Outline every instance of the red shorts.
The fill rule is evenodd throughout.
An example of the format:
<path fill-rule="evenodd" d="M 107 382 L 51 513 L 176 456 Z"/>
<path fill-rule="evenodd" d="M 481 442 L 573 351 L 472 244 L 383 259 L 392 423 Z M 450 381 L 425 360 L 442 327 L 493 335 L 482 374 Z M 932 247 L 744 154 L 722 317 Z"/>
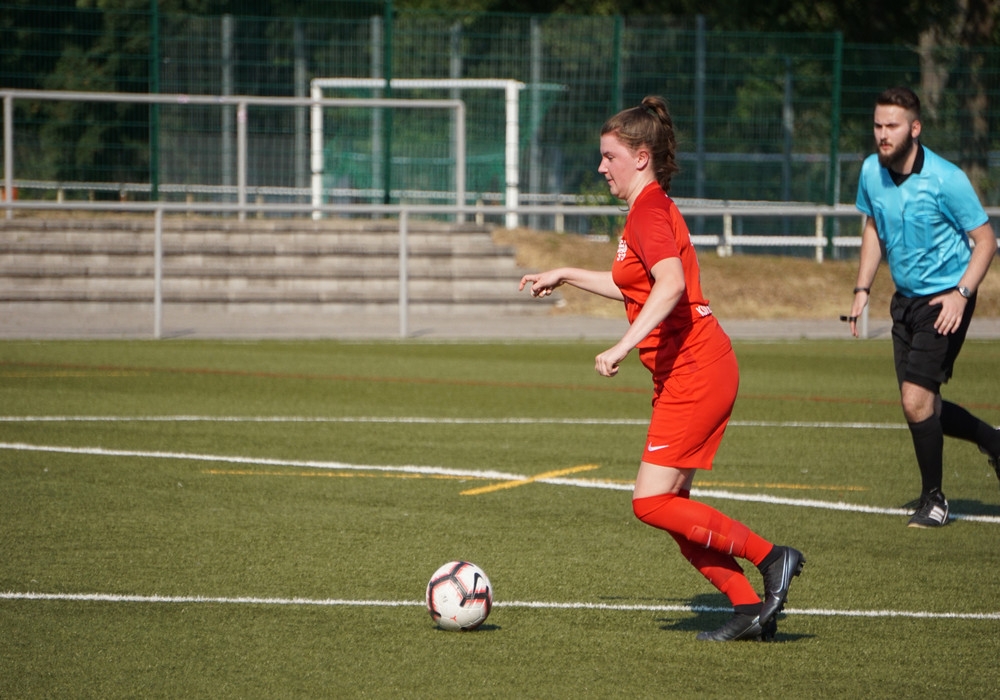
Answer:
<path fill-rule="evenodd" d="M 738 390 L 739 371 L 735 353 L 731 350 L 715 362 L 692 373 L 668 376 L 661 389 L 654 396 L 652 414 L 642 460 L 656 465 L 683 468 L 710 469 L 732 412 Z"/>

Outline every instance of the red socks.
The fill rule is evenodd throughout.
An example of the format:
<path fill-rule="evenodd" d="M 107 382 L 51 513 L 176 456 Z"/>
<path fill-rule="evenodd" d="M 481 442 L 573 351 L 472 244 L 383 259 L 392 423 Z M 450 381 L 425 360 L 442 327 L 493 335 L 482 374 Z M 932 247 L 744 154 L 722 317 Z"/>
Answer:
<path fill-rule="evenodd" d="M 733 605 L 760 604 L 760 599 L 733 557 L 745 558 L 758 566 L 774 545 L 754 533 L 750 529 L 707 505 L 688 499 L 689 490 L 676 495 L 666 494 L 632 500 L 634 513 L 641 521 L 670 533 L 678 543 L 682 553 L 713 585 L 728 597 Z"/>

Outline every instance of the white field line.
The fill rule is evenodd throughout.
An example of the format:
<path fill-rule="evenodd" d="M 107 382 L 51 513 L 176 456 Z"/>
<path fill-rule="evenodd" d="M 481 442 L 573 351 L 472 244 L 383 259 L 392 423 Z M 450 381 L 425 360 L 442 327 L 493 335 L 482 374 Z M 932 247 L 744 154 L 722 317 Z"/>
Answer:
<path fill-rule="evenodd" d="M 505 480 L 524 479 L 524 475 L 487 471 L 446 469 L 437 467 L 358 465 L 334 462 L 279 460 L 226 456 L 26 445 L 18 443 L 0 443 L 0 449 L 41 451 L 111 456 L 182 459 L 244 464 L 372 471 L 386 471 Z M 646 424 L 645 420 L 563 419 L 443 419 L 403 418 L 312 418 L 278 417 L 226 418 L 190 416 L 118 417 L 47 416 L 43 417 L 0 417 L 0 422 L 89 421 L 210 421 L 229 422 L 388 422 L 476 424 L 527 424 L 534 423 L 636 425 Z M 364 607 L 420 607 L 424 601 L 405 601 L 243 597 L 229 598 L 198 596 L 150 596 L 99 594 L 56 594 L 0 592 L 0 599 L 159 603 L 345 606 Z M 616 611 L 680 612 L 728 612 L 730 608 L 697 606 L 587 603 L 580 602 L 562 603 L 531 601 L 496 601 L 496 607 L 548 609 L 582 609 Z M 803 499 L 793 499 L 764 495 L 737 494 L 723 491 L 695 489 L 693 493 L 698 496 L 877 514 L 907 515 L 910 511 Z M 804 609 L 785 608 L 788 614 L 847 617 L 1000 620 L 1000 613 L 943 613 L 923 611 Z M 730 424 L 751 427 L 871 429 L 901 429 L 904 425 L 864 423 L 832 423 L 735 421 Z M 549 484 L 629 491 L 630 485 L 591 479 L 552 478 L 538 481 Z M 955 519 L 1000 523 L 998 517 L 952 514 Z"/>
<path fill-rule="evenodd" d="M 133 595 L 91 593 L 87 594 L 61 594 L 26 592 L 0 592 L 0 600 L 57 601 L 117 603 L 172 604 L 216 604 L 347 607 L 424 607 L 426 602 L 420 600 L 371 600 L 287 598 Z M 633 612 L 731 612 L 731 608 L 688 605 L 619 604 L 574 602 L 514 601 L 495 601 L 494 607 L 565 610 L 591 610 Z M 1000 620 L 1000 612 L 974 613 L 891 610 L 786 609 L 786 614 L 834 617 L 897 618 L 987 620 Z"/>
<path fill-rule="evenodd" d="M 517 481 L 533 478 L 529 475 L 485 470 L 472 470 L 413 465 L 361 465 L 329 461 L 295 460 L 156 451 L 122 450 L 94 447 L 47 446 L 22 443 L 0 443 L 0 450 L 45 452 L 97 456 L 184 460 L 246 465 L 283 466 L 302 468 L 354 471 L 369 471 L 459 477 L 490 480 Z M 780 497 L 767 494 L 743 494 L 720 490 L 694 488 L 690 493 L 696 497 L 738 501 L 881 515 L 906 516 L 911 514 L 909 510 L 898 508 L 888 508 L 838 502 Z M 632 485 L 596 479 L 553 477 L 533 479 L 535 483 L 610 490 L 631 491 Z M 1000 524 L 1000 516 L 975 515 L 952 512 L 951 519 L 994 524 Z"/>
<path fill-rule="evenodd" d="M 32 451 L 99 456 L 186 460 L 246 465 L 287 466 L 305 468 L 395 472 L 431 475 L 438 475 L 500 480 L 516 480 L 528 478 L 524 475 L 493 471 L 466 470 L 412 465 L 356 465 L 330 461 L 290 460 L 190 453 L 181 453 L 154 451 L 120 450 L 95 447 L 75 447 L 35 445 L 20 443 L 0 443 L 0 449 L 19 451 Z"/>

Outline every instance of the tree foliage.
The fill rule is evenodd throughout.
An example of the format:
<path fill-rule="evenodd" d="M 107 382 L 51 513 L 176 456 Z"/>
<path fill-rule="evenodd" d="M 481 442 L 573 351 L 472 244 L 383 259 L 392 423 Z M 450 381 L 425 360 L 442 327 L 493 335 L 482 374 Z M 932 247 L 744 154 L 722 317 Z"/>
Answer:
<path fill-rule="evenodd" d="M 456 6 L 455 0 L 139 0 L 0 0 L 0 85 L 14 88 L 141 92 L 151 89 L 150 11 L 154 6 L 162 16 L 218 17 L 224 15 L 282 20 L 291 18 L 360 19 L 385 13 L 388 8 L 476 13 L 511 13 L 540 15 L 559 20 L 559 15 L 643 17 L 669 21 L 672 26 L 693 26 L 696 17 L 702 17 L 708 30 L 738 33 L 769 32 L 830 34 L 839 31 L 846 43 L 908 46 L 921 56 L 919 91 L 932 120 L 944 95 L 961 95 L 962 104 L 947 106 L 964 120 L 961 160 L 975 183 L 987 178 L 991 111 L 983 75 L 983 54 L 966 49 L 1000 45 L 1000 0 L 758 0 L 718 0 L 712 4 L 697 0 L 464 0 Z M 38 164 L 38 176 L 54 179 L 84 179 L 91 164 L 115 162 L 126 151 L 141 161 L 148 149 L 128 147 L 148 138 L 146 108 L 134 105 L 117 107 L 118 112 L 95 121 L 81 106 L 40 104 L 35 115 L 40 139 L 70 146 L 49 149 Z M 775 83 L 764 86 L 742 85 L 735 91 L 745 109 L 766 101 L 768 110 L 782 102 Z M 244 63 L 263 73 L 277 71 L 284 58 L 269 54 Z M 249 43 L 266 54 L 270 36 L 261 35 Z M 143 168 L 143 162 L 121 165 Z M 592 37 L 596 45 L 608 37 Z M 264 32 L 265 21 L 254 30 Z"/>
<path fill-rule="evenodd" d="M 647 16 L 668 16 L 691 19 L 701 14 L 709 29 L 731 31 L 794 32 L 842 32 L 846 42 L 917 45 L 922 33 L 938 28 L 948 28 L 952 39 L 969 46 L 995 45 L 999 41 L 997 21 L 1000 10 L 1000 0 L 819 0 L 759 0 L 753 3 L 742 0 L 718 0 L 710 4 L 699 0 L 522 0 L 463 0 L 460 9 L 474 11 L 555 14 Z M 396 6 L 417 9 L 454 10 L 457 4 L 448 0 L 396 0 Z"/>

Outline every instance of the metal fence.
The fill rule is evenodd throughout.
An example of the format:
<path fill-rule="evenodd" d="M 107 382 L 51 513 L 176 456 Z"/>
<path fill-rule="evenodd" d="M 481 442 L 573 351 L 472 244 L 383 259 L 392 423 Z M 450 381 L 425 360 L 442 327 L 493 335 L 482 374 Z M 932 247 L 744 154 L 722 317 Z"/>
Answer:
<path fill-rule="evenodd" d="M 248 195 L 253 194 L 258 200 L 267 194 L 283 196 L 293 200 L 306 195 L 317 208 L 338 190 L 324 187 L 323 114 L 325 110 L 340 108 L 365 109 L 370 111 L 392 109 L 403 111 L 445 111 L 452 119 L 452 129 L 445 137 L 453 152 L 450 162 L 447 195 L 459 208 L 466 203 L 465 108 L 461 100 L 447 100 L 372 98 L 324 98 L 319 95 L 309 98 L 142 94 L 124 93 L 0 90 L 3 114 L 3 191 L 12 193 L 18 188 L 43 192 L 55 189 L 57 201 L 65 201 L 67 190 L 89 193 L 91 200 L 97 192 L 115 191 L 122 200 L 140 194 L 154 201 L 160 199 L 160 192 L 192 202 L 194 198 L 235 198 L 240 216 L 244 216 Z M 223 110 L 233 109 L 238 116 L 236 132 L 231 139 L 235 157 L 235 185 L 211 185 L 186 182 L 161 184 L 157 179 L 150 183 L 96 183 L 80 182 L 57 183 L 16 178 L 15 155 L 18 138 L 14 117 L 19 101 L 32 103 L 139 104 L 174 107 L 184 111 L 206 106 Z M 248 136 L 248 125 L 252 120 L 249 107 L 259 109 L 310 110 L 309 130 L 311 149 L 308 160 L 312 182 L 307 188 L 249 187 L 247 175 L 251 153 Z M 351 195 L 353 191 L 343 190 L 338 194 Z"/>
<path fill-rule="evenodd" d="M 616 207 L 556 204 L 552 205 L 523 205 L 512 207 L 485 204 L 475 206 L 400 204 L 324 204 L 317 206 L 309 204 L 244 202 L 236 203 L 180 202 L 64 202 L 19 200 L 0 203 L 10 213 L 18 212 L 34 214 L 59 211 L 108 214 L 137 213 L 150 215 L 153 220 L 153 307 L 151 323 L 153 338 L 162 338 L 163 298 L 163 218 L 165 214 L 195 213 L 241 217 L 261 215 L 310 217 L 317 212 L 325 216 L 392 218 L 397 224 L 399 236 L 398 260 L 399 288 L 398 308 L 400 338 L 409 335 L 408 254 L 408 229 L 410 220 L 440 215 L 452 219 L 491 217 L 500 221 L 515 216 L 544 215 L 558 221 L 595 217 L 620 218 L 622 212 Z M 717 219 L 722 233 L 693 235 L 691 240 L 696 246 L 713 248 L 721 256 L 733 255 L 736 250 L 776 246 L 801 249 L 812 255 L 817 262 L 823 262 L 826 252 L 857 248 L 860 244 L 860 226 L 854 226 L 852 235 L 828 238 L 824 233 L 828 221 L 859 219 L 859 213 L 851 206 L 716 203 L 711 204 L 680 200 L 679 204 L 688 219 L 700 217 Z M 814 229 L 811 236 L 757 236 L 741 234 L 737 222 L 763 218 L 792 218 L 802 220 Z"/>
<path fill-rule="evenodd" d="M 440 137 L 452 154 L 446 164 L 453 173 L 448 190 L 393 190 L 393 201 L 416 203 L 448 198 L 455 207 L 446 213 L 461 218 L 469 201 L 475 202 L 475 216 L 481 221 L 501 210 L 487 207 L 481 193 L 474 193 L 471 201 L 466 192 L 466 129 L 465 106 L 461 100 L 444 100 L 373 98 L 323 98 L 322 84 L 315 87 L 310 98 L 297 98 L 10 90 L 0 90 L 3 111 L 4 191 L 46 195 L 55 189 L 57 203 L 75 200 L 71 194 L 86 193 L 88 201 L 98 199 L 98 194 L 114 193 L 119 200 L 139 199 L 184 201 L 191 212 L 205 210 L 197 203 L 212 202 L 207 211 L 236 213 L 244 219 L 252 198 L 257 216 L 274 211 L 297 216 L 304 208 L 270 209 L 264 205 L 266 198 L 284 202 L 310 202 L 313 219 L 331 210 L 350 217 L 360 212 L 349 205 L 366 199 L 373 193 L 346 186 L 332 187 L 324 169 L 329 164 L 325 144 L 326 112 L 347 108 L 375 113 L 389 108 L 403 112 L 446 112 L 452 119 Z M 237 115 L 232 147 L 235 153 L 235 185 L 208 185 L 195 182 L 110 183 L 33 181 L 21 178 L 15 158 L 23 131 L 14 120 L 20 103 L 111 104 L 171 108 L 180 118 L 187 112 L 209 108 L 220 110 L 234 109 Z M 248 172 L 255 153 L 247 133 L 261 111 L 297 111 L 309 109 L 309 124 L 301 129 L 309 135 L 311 182 L 308 187 L 250 186 Z M 525 85 L 512 81 L 470 81 L 475 89 L 502 90 L 507 100 L 505 178 L 503 222 L 509 229 L 520 225 L 521 199 L 518 163 L 519 93 Z M 570 230 L 615 233 L 620 226 L 621 212 L 615 208 L 587 207 L 595 197 L 564 195 L 539 203 L 575 205 L 569 217 L 563 208 L 536 207 L 528 217 L 533 224 L 563 232 L 569 221 Z M 801 215 L 793 207 L 771 207 L 767 210 L 777 214 L 786 237 L 749 237 L 744 245 L 789 248 L 827 246 L 834 252 L 838 217 L 834 217 L 829 241 L 824 241 L 822 228 L 806 236 L 786 235 Z M 709 216 L 696 216 L 700 235 L 720 224 L 720 234 L 701 235 L 705 240 L 738 236 L 745 221 L 756 222 L 761 204 L 744 203 L 741 208 L 752 213 L 747 218 L 738 215 L 711 216 L 720 210 L 707 199 L 688 202 L 693 209 L 706 202 Z M 405 87 L 423 87 L 423 81 L 401 81 Z M 235 202 L 236 208 L 217 208 L 215 202 Z M 424 215 L 441 215 L 445 209 L 424 209 Z M 6 207 L 6 218 L 12 218 L 15 207 Z M 722 208 L 739 210 L 741 205 L 729 203 Z M 376 207 L 363 213 L 387 213 Z M 469 81 L 446 81 L 470 87 Z M 167 145 L 166 150 L 178 151 L 177 144 Z M 332 210 L 322 206 L 331 203 L 338 205 Z M 731 242 L 721 248 L 733 252 Z"/>
<path fill-rule="evenodd" d="M 516 146 L 519 203 L 534 204 L 581 197 L 592 203 L 610 202 L 598 173 L 597 135 L 605 117 L 653 92 L 668 97 L 679 131 L 681 172 L 671 194 L 685 199 L 852 203 L 861 159 L 871 151 L 871 112 L 874 95 L 888 84 L 908 84 L 925 90 L 924 142 L 940 153 L 987 174 L 976 178 L 987 204 L 1000 204 L 1000 178 L 991 176 L 1000 148 L 1000 109 L 984 111 L 986 141 L 971 131 L 969 105 L 979 95 L 989 104 L 1000 100 L 1000 49 L 943 52 L 938 67 L 948 78 L 931 86 L 915 47 L 845 44 L 839 34 L 746 33 L 714 31 L 697 20 L 676 21 L 666 17 L 593 17 L 404 10 L 385 15 L 383 2 L 330 0 L 317 17 L 265 17 L 185 15 L 156 12 L 157 4 L 126 12 L 41 1 L 29 4 L 0 2 L 0 12 L 8 18 L 0 37 L 0 88 L 140 93 L 305 98 L 315 80 L 324 78 L 381 79 L 371 84 L 326 90 L 324 98 L 412 98 L 462 101 L 465 107 L 467 199 L 489 204 L 509 201 L 507 112 L 502 91 L 429 86 L 402 93 L 384 80 L 501 80 L 521 83 Z M 23 196 L 117 197 L 157 198 L 188 197 L 232 202 L 241 172 L 249 188 L 269 201 L 300 201 L 311 194 L 309 110 L 260 106 L 246 127 L 247 162 L 240 172 L 236 144 L 240 113 L 233 103 L 187 105 L 22 101 L 15 110 L 14 167 Z M 394 204 L 419 194 L 426 202 L 452 201 L 454 175 L 453 122 L 440 114 L 332 107 L 324 126 L 324 189 L 340 201 Z M 787 220 L 780 233 L 811 236 L 811 225 Z"/>

